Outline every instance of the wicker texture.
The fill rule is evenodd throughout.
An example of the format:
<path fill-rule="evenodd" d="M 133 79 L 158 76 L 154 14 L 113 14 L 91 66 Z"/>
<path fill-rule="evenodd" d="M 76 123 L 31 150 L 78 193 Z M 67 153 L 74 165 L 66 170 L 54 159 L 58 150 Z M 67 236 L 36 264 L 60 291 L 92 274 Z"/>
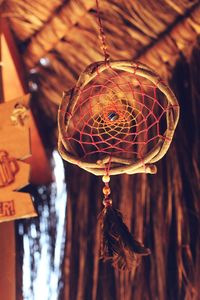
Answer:
<path fill-rule="evenodd" d="M 58 115 L 59 140 L 58 147 L 61 154 L 64 159 L 96 175 L 105 175 L 105 165 L 109 163 L 110 155 L 105 156 L 100 162 L 92 163 L 82 159 L 70 152 L 70 146 L 68 142 L 65 138 L 67 130 L 70 125 L 70 120 L 74 113 L 81 90 L 97 76 L 101 73 L 110 68 L 114 70 L 124 71 L 136 75 L 140 78 L 146 78 L 162 92 L 171 106 L 171 109 L 167 110 L 166 116 L 167 128 L 163 136 L 158 141 L 150 151 L 146 153 L 145 157 L 141 160 L 122 159 L 122 157 L 113 157 L 112 162 L 121 164 L 117 167 L 111 166 L 109 171 L 110 175 L 114 175 L 126 173 L 130 174 L 141 173 L 156 173 L 156 168 L 153 164 L 163 157 L 167 151 L 172 140 L 179 116 L 179 107 L 175 96 L 166 84 L 162 81 L 158 75 L 153 72 L 150 68 L 143 64 L 125 61 L 116 61 L 107 63 L 105 62 L 95 63 L 89 66 L 80 76 L 71 97 L 67 98 L 65 93 L 60 107 Z"/>

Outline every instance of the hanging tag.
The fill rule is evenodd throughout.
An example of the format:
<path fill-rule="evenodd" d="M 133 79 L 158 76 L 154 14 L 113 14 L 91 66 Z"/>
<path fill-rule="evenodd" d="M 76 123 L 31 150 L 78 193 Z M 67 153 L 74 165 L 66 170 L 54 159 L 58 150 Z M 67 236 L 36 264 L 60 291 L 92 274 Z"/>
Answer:
<path fill-rule="evenodd" d="M 29 180 L 30 165 L 22 161 L 30 156 L 30 137 L 28 124 L 29 112 L 28 106 L 29 96 L 27 95 L 0 105 L 0 222 L 8 221 L 23 218 L 36 216 L 37 215 L 33 206 L 31 196 L 26 193 L 19 192 L 19 190 L 27 185 Z"/>

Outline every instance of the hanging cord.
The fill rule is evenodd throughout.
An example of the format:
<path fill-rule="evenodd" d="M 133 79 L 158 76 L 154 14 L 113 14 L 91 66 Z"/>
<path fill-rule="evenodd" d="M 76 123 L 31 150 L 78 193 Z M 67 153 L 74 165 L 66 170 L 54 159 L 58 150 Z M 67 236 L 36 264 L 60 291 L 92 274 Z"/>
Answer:
<path fill-rule="evenodd" d="M 101 227 L 101 244 L 100 255 L 103 260 L 110 260 L 115 268 L 122 269 L 131 270 L 137 266 L 139 262 L 141 256 L 149 255 L 151 249 L 145 248 L 143 244 L 135 239 L 130 233 L 128 228 L 123 221 L 122 213 L 116 209 L 112 205 L 112 199 L 110 198 L 111 190 L 109 185 L 110 179 L 109 173 L 110 171 L 112 157 L 111 154 L 109 160 L 105 167 L 105 174 L 102 178 L 103 183 L 104 181 L 103 194 L 104 194 L 103 203 L 104 208 L 103 209 L 99 216 L 99 219 Z M 110 56 L 107 51 L 106 38 L 101 21 L 99 5 L 99 0 L 96 0 L 97 14 L 99 24 L 100 38 L 105 59 L 105 63 L 109 63 Z"/>
<path fill-rule="evenodd" d="M 109 186 L 110 178 L 109 173 L 111 165 L 112 156 L 110 156 L 108 163 L 107 167 L 106 165 L 105 168 L 105 173 L 106 173 L 102 178 L 103 183 L 104 181 L 105 186 L 103 188 L 103 192 L 104 196 L 103 203 L 104 207 L 112 206 L 112 201 L 109 196 L 111 192 L 111 190 Z"/>
<path fill-rule="evenodd" d="M 103 203 L 104 208 L 103 209 L 99 216 L 99 219 L 101 227 L 101 244 L 100 255 L 103 260 L 110 260 L 114 267 L 123 270 L 131 270 L 139 264 L 141 256 L 145 256 L 150 254 L 150 249 L 144 247 L 144 245 L 133 237 L 125 223 L 123 222 L 123 218 L 121 212 L 116 209 L 112 206 L 112 199 L 110 198 L 111 190 L 109 185 L 110 179 L 109 172 L 110 170 L 112 157 L 110 156 L 109 162 L 105 167 L 105 174 L 102 178 L 103 183 L 104 181 L 103 194 L 104 194 Z"/>
<path fill-rule="evenodd" d="M 103 28 L 100 14 L 99 0 L 96 0 L 97 15 L 99 26 L 99 33 L 100 31 L 99 37 L 101 41 L 102 46 L 101 48 L 103 51 L 105 59 L 105 62 L 108 62 L 110 60 L 110 56 L 107 51 L 107 46 L 105 33 Z"/>

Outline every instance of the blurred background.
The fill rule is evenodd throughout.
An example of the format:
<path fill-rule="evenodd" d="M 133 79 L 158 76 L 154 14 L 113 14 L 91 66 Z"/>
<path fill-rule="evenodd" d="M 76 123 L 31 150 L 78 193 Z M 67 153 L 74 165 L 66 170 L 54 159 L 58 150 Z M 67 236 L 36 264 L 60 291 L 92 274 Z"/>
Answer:
<path fill-rule="evenodd" d="M 7 232 L 5 240 L 12 239 L 12 243 L 4 247 L 7 259 L 6 269 L 13 262 L 15 266 L 7 279 L 4 275 L 4 268 L 0 266 L 0 284 L 3 294 L 12 289 L 12 295 L 1 300 L 134 300 L 181 300 L 200 299 L 200 227 L 199 170 L 199 140 L 200 48 L 200 0 L 179 0 L 175 2 L 170 0 L 99 0 L 100 13 L 111 60 L 134 60 L 143 62 L 156 71 L 169 85 L 177 97 L 181 111 L 180 120 L 171 147 L 167 154 L 157 165 L 158 171 L 156 175 L 141 174 L 113 176 L 111 182 L 115 206 L 122 211 L 125 221 L 135 236 L 151 249 L 152 254 L 144 259 L 135 272 L 119 272 L 110 265 L 99 260 L 99 237 L 97 227 L 97 217 L 101 209 L 101 179 L 63 161 L 57 152 L 57 113 L 63 92 L 73 88 L 80 74 L 90 63 L 104 59 L 99 38 L 96 5 L 95 0 L 52 0 L 48 1 L 12 0 L 0 0 L 1 24 L 1 81 L 1 103 L 31 93 L 30 107 L 38 138 L 31 137 L 33 157 L 31 164 L 32 168 L 29 185 L 22 190 L 31 194 L 38 217 L 19 220 L 1 225 L 1 248 L 4 241 L 2 232 Z"/>

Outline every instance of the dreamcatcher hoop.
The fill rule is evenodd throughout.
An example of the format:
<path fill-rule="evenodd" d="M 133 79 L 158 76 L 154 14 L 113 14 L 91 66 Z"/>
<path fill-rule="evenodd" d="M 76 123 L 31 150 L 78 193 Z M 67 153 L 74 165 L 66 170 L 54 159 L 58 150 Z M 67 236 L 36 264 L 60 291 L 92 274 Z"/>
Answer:
<path fill-rule="evenodd" d="M 166 83 L 152 70 L 147 66 L 139 62 L 125 61 L 105 61 L 103 62 L 96 62 L 87 67 L 85 71 L 80 76 L 74 89 L 68 93 L 64 93 L 63 98 L 58 113 L 58 124 L 59 134 L 58 149 L 64 159 L 73 164 L 75 164 L 93 174 L 99 176 L 105 175 L 105 166 L 109 163 L 111 155 L 107 154 L 104 158 L 95 162 L 88 162 L 88 160 L 80 157 L 71 151 L 69 140 L 66 137 L 66 132 L 68 129 L 69 125 L 82 91 L 88 84 L 103 72 L 109 69 L 126 72 L 147 80 L 153 84 L 158 90 L 164 94 L 169 105 L 166 111 L 166 122 L 167 128 L 152 149 L 146 153 L 142 159 L 123 158 L 118 156 L 112 156 L 112 160 L 109 169 L 109 175 L 114 175 L 126 173 L 128 174 L 143 173 L 149 173 L 154 174 L 157 170 L 154 163 L 161 159 L 166 153 L 171 143 L 179 117 L 179 106 L 176 97 Z"/>
<path fill-rule="evenodd" d="M 64 93 L 58 113 L 58 128 L 59 132 L 58 149 L 63 159 L 97 176 L 101 176 L 104 183 L 103 192 L 104 197 L 102 202 L 104 207 L 99 217 L 101 229 L 101 257 L 105 260 L 109 260 L 120 269 L 127 269 L 131 270 L 138 265 L 141 256 L 149 255 L 152 251 L 132 236 L 123 220 L 122 214 L 112 206 L 111 191 L 109 184 L 111 175 L 143 173 L 155 174 L 158 170 L 154 164 L 165 155 L 170 146 L 179 117 L 179 106 L 175 96 L 166 83 L 152 70 L 142 63 L 130 61 L 111 61 L 107 49 L 105 36 L 100 16 L 98 0 L 96 0 L 97 13 L 99 24 L 100 35 L 105 61 L 93 63 L 81 74 L 74 89 L 68 92 Z"/>

